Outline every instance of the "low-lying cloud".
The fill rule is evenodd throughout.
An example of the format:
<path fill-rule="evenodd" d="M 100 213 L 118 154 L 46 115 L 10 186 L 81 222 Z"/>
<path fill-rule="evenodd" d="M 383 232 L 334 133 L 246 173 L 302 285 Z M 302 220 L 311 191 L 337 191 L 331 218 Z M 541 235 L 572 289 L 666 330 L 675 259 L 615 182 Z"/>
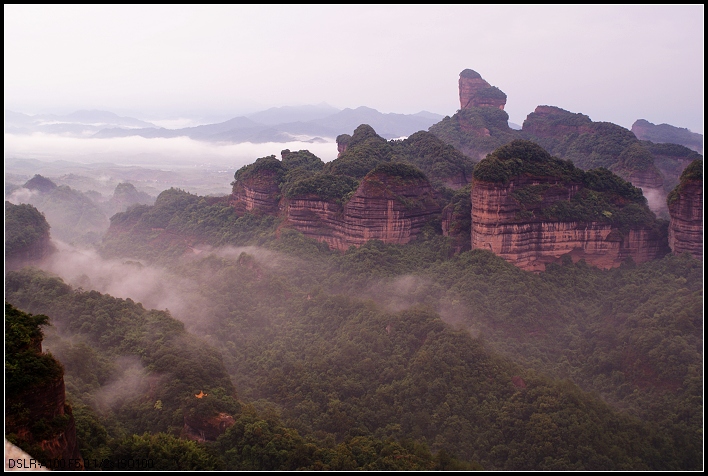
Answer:
<path fill-rule="evenodd" d="M 122 138 L 80 138 L 38 133 L 29 135 L 5 134 L 5 156 L 13 158 L 30 158 L 42 160 L 68 160 L 87 163 L 101 163 L 110 162 L 123 165 L 135 165 L 159 167 L 183 167 L 201 164 L 222 165 L 226 167 L 236 169 L 253 162 L 258 158 L 274 154 L 279 159 L 281 150 L 288 149 L 295 151 L 306 149 L 326 162 L 333 160 L 338 155 L 336 142 L 314 143 L 295 141 L 283 143 L 216 143 L 197 141 L 187 137 L 161 138 L 126 137 Z"/>

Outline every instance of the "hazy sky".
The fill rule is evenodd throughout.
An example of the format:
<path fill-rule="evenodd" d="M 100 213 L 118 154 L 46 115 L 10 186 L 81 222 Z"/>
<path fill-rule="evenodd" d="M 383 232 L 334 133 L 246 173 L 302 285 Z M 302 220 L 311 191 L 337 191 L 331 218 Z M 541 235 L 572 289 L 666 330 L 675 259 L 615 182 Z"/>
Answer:
<path fill-rule="evenodd" d="M 414 113 L 423 110 L 451 116 L 459 107 L 457 83 L 460 71 L 469 67 L 506 93 L 510 121 L 520 124 L 537 105 L 553 105 L 589 115 L 593 121 L 610 121 L 628 128 L 639 118 L 703 132 L 704 36 L 704 5 L 632 6 L 321 5 L 142 6 L 4 5 L 5 108 L 26 113 L 71 112 L 77 109 L 103 109 L 149 120 L 207 115 L 231 117 L 276 106 L 327 103 L 340 108 L 366 106 L 385 112 Z"/>

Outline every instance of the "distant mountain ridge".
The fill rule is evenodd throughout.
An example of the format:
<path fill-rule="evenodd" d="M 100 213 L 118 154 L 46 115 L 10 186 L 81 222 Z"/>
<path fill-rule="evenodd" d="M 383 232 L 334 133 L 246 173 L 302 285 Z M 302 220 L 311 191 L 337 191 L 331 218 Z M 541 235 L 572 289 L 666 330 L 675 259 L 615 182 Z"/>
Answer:
<path fill-rule="evenodd" d="M 137 136 L 148 138 L 168 138 L 184 136 L 200 141 L 247 142 L 259 143 L 300 141 L 307 142 L 321 142 L 328 138 L 333 140 L 339 135 L 349 132 L 363 123 L 371 125 L 386 139 L 406 137 L 418 131 L 425 130 L 442 119 L 442 115 L 424 111 L 414 114 L 382 113 L 372 108 L 362 106 L 355 109 L 347 108 L 342 110 L 324 103 L 316 105 L 288 106 L 272 108 L 245 116 L 238 116 L 223 122 L 176 129 L 167 129 L 133 118 L 121 117 L 108 111 L 79 111 L 65 116 L 47 115 L 33 116 L 6 110 L 6 132 L 20 134 L 39 132 L 74 135 L 85 137 L 103 138 Z"/>
<path fill-rule="evenodd" d="M 638 119 L 632 126 L 631 130 L 639 140 L 644 140 L 656 143 L 670 143 L 682 145 L 701 154 L 703 153 L 703 134 L 695 133 L 686 128 L 681 128 L 666 124 L 662 124 L 656 125 L 643 119 Z"/>
<path fill-rule="evenodd" d="M 130 117 L 120 116 L 112 112 L 99 110 L 80 110 L 66 115 L 44 114 L 30 115 L 13 111 L 5 110 L 5 133 L 30 134 L 36 132 L 41 132 L 51 134 L 65 134 L 81 136 L 91 135 L 107 127 L 114 127 L 126 129 L 134 129 L 157 128 L 156 124 Z"/>

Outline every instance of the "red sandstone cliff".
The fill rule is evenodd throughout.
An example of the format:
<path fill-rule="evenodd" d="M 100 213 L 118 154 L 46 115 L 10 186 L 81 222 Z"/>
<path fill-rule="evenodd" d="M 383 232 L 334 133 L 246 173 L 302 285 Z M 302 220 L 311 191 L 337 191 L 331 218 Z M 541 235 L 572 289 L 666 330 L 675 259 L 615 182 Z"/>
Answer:
<path fill-rule="evenodd" d="M 605 269 L 618 266 L 630 256 L 637 264 L 666 254 L 665 234 L 638 189 L 605 169 L 585 173 L 570 162 L 553 157 L 539 145 L 530 141 L 518 140 L 497 149 L 479 164 L 475 170 L 471 194 L 471 249 L 483 248 L 491 251 L 517 266 L 530 271 L 542 271 L 547 263 L 555 262 L 568 253 L 574 260 L 584 259 L 588 264 Z"/>
<path fill-rule="evenodd" d="M 66 403 L 65 388 L 63 373 L 56 378 L 36 385 L 12 396 L 6 396 L 6 408 L 14 410 L 5 414 L 5 430 L 7 435 L 12 434 L 20 446 L 45 465 L 51 464 L 50 469 L 65 470 L 84 470 L 84 463 L 80 454 L 76 434 L 76 427 L 71 407 Z M 41 337 L 30 342 L 30 349 L 41 354 Z"/>
<path fill-rule="evenodd" d="M 517 177 L 507 184 L 474 181 L 471 197 L 472 205 L 472 220 L 471 243 L 472 249 L 480 248 L 489 250 L 522 269 L 533 271 L 543 271 L 546 264 L 559 261 L 562 255 L 569 254 L 576 261 L 583 259 L 590 265 L 605 269 L 617 267 L 630 256 L 637 264 L 659 257 L 662 250 L 660 238 L 655 232 L 647 228 L 630 229 L 625 235 L 608 223 L 569 221 L 544 221 L 534 217 L 520 218 L 523 209 L 511 195 L 514 190 L 522 186 L 555 183 L 553 179 L 538 177 Z M 541 208 L 559 200 L 567 200 L 580 189 L 579 183 L 567 186 L 551 187 L 536 208 Z"/>
<path fill-rule="evenodd" d="M 497 88 L 492 86 L 482 78 L 480 74 L 470 69 L 465 69 L 460 74 L 458 83 L 459 89 L 460 109 L 476 107 L 488 107 L 497 108 L 503 110 L 506 103 L 506 95 Z"/>
<path fill-rule="evenodd" d="M 309 237 L 325 242 L 333 249 L 345 250 L 352 246 L 358 246 L 372 239 L 377 239 L 387 243 L 404 244 L 410 242 L 432 217 L 440 213 L 440 208 L 436 202 L 433 189 L 424 177 L 406 178 L 381 172 L 374 171 L 364 178 L 356 191 L 346 204 L 342 205 L 332 202 L 322 200 L 313 195 L 291 198 L 284 203 L 286 223 Z"/>
<path fill-rule="evenodd" d="M 237 180 L 234 184 L 232 196 L 232 204 L 238 213 L 242 214 L 247 211 L 271 214 L 277 213 L 278 209 L 278 203 L 280 198 L 279 181 L 277 172 L 268 170 L 265 170 L 241 180 Z"/>
<path fill-rule="evenodd" d="M 684 171 L 680 185 L 668 195 L 668 204 L 670 216 L 669 235 L 669 245 L 672 251 L 677 254 L 688 252 L 697 259 L 702 260 L 703 238 L 702 165 L 702 161 L 695 161 Z"/>
<path fill-rule="evenodd" d="M 475 161 L 480 160 L 495 149 L 519 137 L 519 133 L 509 127 L 508 122 L 509 116 L 504 110 L 507 98 L 506 94 L 498 88 L 491 85 L 476 72 L 470 69 L 465 69 L 460 73 L 458 84 L 460 104 L 460 109 L 451 117 L 447 117 L 429 128 L 429 132 Z"/>

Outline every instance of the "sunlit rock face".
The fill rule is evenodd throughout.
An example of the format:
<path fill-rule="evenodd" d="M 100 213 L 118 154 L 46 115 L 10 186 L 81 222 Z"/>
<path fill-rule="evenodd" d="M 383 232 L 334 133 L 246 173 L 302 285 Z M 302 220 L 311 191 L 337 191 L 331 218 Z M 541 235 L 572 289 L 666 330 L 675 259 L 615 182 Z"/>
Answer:
<path fill-rule="evenodd" d="M 674 254 L 688 252 L 697 259 L 702 260 L 703 252 L 703 211 L 702 190 L 703 186 L 702 171 L 698 177 L 695 173 L 692 178 L 687 173 L 694 169 L 699 172 L 702 168 L 702 161 L 694 161 L 684 172 L 680 185 L 669 194 L 668 205 L 670 215 L 669 236 L 669 245 Z"/>
<path fill-rule="evenodd" d="M 343 205 L 321 200 L 316 197 L 297 197 L 289 200 L 285 206 L 287 224 L 310 237 L 326 243 L 333 249 L 345 250 L 352 246 L 359 246 L 370 240 L 375 239 L 394 244 L 405 244 L 415 238 L 425 224 L 440 212 L 440 208 L 435 199 L 433 189 L 425 178 L 405 178 L 379 173 L 371 173 L 365 177 L 353 196 Z"/>
<path fill-rule="evenodd" d="M 458 83 L 459 87 L 460 109 L 476 107 L 488 107 L 497 108 L 503 110 L 506 103 L 506 95 L 496 88 L 494 88 L 476 72 L 470 69 L 465 69 L 460 74 Z"/>
<path fill-rule="evenodd" d="M 550 177 L 535 177 L 522 176 L 513 179 L 506 184 L 474 180 L 471 196 L 472 207 L 471 248 L 489 250 L 522 269 L 530 271 L 543 271 L 547 263 L 558 262 L 563 255 L 569 254 L 573 261 L 583 259 L 590 265 L 605 269 L 617 267 L 630 256 L 638 264 L 659 257 L 662 251 L 661 237 L 651 230 L 644 228 L 631 229 L 624 234 L 607 223 L 570 221 L 546 221 L 533 217 L 524 218 L 520 216 L 522 209 L 512 195 L 514 189 L 525 186 L 549 184 L 553 185 L 535 207 L 527 208 L 526 213 L 546 207 L 559 200 L 567 200 L 580 190 L 581 184 L 567 184 L 561 187 L 558 181 Z"/>

